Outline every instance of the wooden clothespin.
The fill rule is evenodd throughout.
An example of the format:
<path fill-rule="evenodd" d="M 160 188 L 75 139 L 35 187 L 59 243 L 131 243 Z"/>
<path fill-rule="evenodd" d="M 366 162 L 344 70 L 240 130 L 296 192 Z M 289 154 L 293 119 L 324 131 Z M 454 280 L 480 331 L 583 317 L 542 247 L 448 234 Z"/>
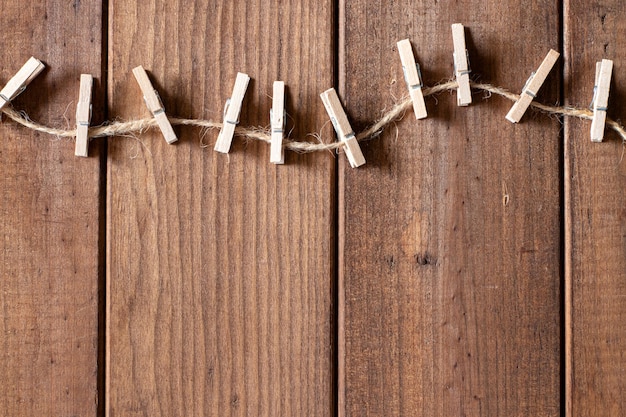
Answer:
<path fill-rule="evenodd" d="M 609 93 L 613 64 L 612 60 L 604 59 L 596 64 L 596 71 L 594 93 L 592 104 L 593 116 L 591 127 L 591 142 L 602 142 L 604 134 Z"/>
<path fill-rule="evenodd" d="M 144 97 L 144 101 L 156 120 L 159 127 L 167 143 L 172 144 L 178 140 L 176 135 L 168 119 L 162 102 L 158 93 L 154 88 L 146 72 L 142 66 L 139 66 L 133 69 L 133 73 L 139 85 Z"/>
<path fill-rule="evenodd" d="M 89 140 L 88 131 L 91 119 L 92 109 L 91 99 L 93 86 L 93 76 L 89 74 L 81 74 L 80 81 L 79 99 L 77 104 L 76 117 L 77 130 L 76 133 L 75 156 L 87 157 Z"/>
<path fill-rule="evenodd" d="M 28 85 L 33 81 L 35 77 L 41 73 L 45 66 L 42 62 L 32 56 L 13 77 L 9 81 L 0 92 L 0 110 L 8 103 L 12 101 L 16 97 L 25 90 Z"/>
<path fill-rule="evenodd" d="M 454 55 L 453 53 L 456 80 L 458 84 L 457 95 L 457 106 L 466 106 L 472 103 L 469 75 L 471 72 L 468 53 L 466 47 L 464 27 L 461 23 L 452 24 L 452 31 L 454 50 Z"/>
<path fill-rule="evenodd" d="M 404 77 L 407 84 L 410 96 L 413 103 L 414 111 L 416 119 L 422 119 L 427 117 L 427 113 L 422 90 L 423 85 L 419 65 L 416 61 L 413 52 L 410 41 L 407 38 L 398 42 L 397 43 L 398 50 L 403 67 Z"/>
<path fill-rule="evenodd" d="M 362 165 L 366 162 L 359 145 L 354 132 L 350 125 L 345 112 L 334 88 L 330 88 L 321 94 L 322 100 L 336 132 L 339 138 L 343 143 L 347 157 L 352 168 L 358 167 Z"/>
<path fill-rule="evenodd" d="M 244 97 L 249 83 L 250 77 L 244 73 L 238 73 L 236 79 L 231 98 L 227 100 L 224 111 L 223 126 L 219 134 L 215 145 L 214 150 L 218 152 L 225 153 L 229 152 L 234 134 L 235 128 L 239 121 L 238 121 Z"/>
<path fill-rule="evenodd" d="M 560 54 L 557 52 L 551 49 L 546 56 L 537 71 L 532 73 L 523 89 L 520 97 L 514 104 L 506 116 L 506 119 L 513 123 L 519 122 L 541 87 L 558 58 Z"/>
<path fill-rule="evenodd" d="M 285 117 L 285 83 L 282 81 L 275 81 L 273 84 L 272 108 L 270 112 L 271 126 L 271 139 L 270 162 L 276 164 L 284 164 L 284 149 L 282 145 L 284 134 L 286 118 Z"/>

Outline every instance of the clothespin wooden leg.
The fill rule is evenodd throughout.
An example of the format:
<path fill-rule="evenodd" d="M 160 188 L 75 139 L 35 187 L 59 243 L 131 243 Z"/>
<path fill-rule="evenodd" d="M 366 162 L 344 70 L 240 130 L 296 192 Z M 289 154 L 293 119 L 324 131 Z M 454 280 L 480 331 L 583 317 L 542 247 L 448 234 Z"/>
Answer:
<path fill-rule="evenodd" d="M 422 90 L 423 85 L 420 72 L 419 65 L 416 61 L 413 52 L 409 39 L 405 39 L 397 42 L 398 51 L 402 62 L 404 76 L 412 102 L 416 119 L 422 119 L 427 117 L 427 113 Z"/>
<path fill-rule="evenodd" d="M 92 109 L 91 99 L 93 86 L 93 76 L 89 74 L 82 74 L 80 80 L 80 86 L 79 97 L 76 114 L 77 131 L 76 135 L 75 154 L 76 156 L 87 157 L 89 140 L 88 131 L 91 119 Z"/>
<path fill-rule="evenodd" d="M 20 94 L 34 79 L 38 75 L 42 72 L 45 66 L 42 62 L 32 56 L 13 77 L 9 81 L 0 92 L 0 110 L 7 104 Z"/>
<path fill-rule="evenodd" d="M 332 122 L 339 139 L 343 142 L 345 151 L 351 166 L 355 168 L 365 164 L 365 160 L 353 130 L 351 127 L 346 114 L 334 88 L 331 88 L 321 94 L 321 97 L 327 112 Z"/>
<path fill-rule="evenodd" d="M 284 164 L 284 149 L 282 145 L 286 120 L 285 117 L 285 83 L 282 81 L 275 81 L 273 85 L 272 110 L 270 115 L 271 123 L 271 139 L 270 162 L 276 164 Z"/>
<path fill-rule="evenodd" d="M 238 73 L 236 79 L 231 98 L 227 101 L 224 116 L 223 126 L 218 136 L 214 149 L 215 151 L 223 153 L 228 153 L 230 149 L 236 126 L 238 122 L 243 100 L 249 83 L 250 77 L 246 74 L 242 73 Z"/>
<path fill-rule="evenodd" d="M 145 103 L 153 115 L 167 143 L 172 144 L 178 140 L 176 135 L 168 119 L 162 102 L 157 92 L 152 85 L 146 72 L 142 66 L 139 66 L 133 69 L 133 73 L 138 83 L 143 94 Z"/>
<path fill-rule="evenodd" d="M 466 106 L 471 104 L 472 100 L 469 75 L 471 72 L 468 55 L 466 47 L 464 27 L 461 23 L 452 24 L 452 31 L 454 50 L 453 59 L 454 57 L 455 74 L 458 85 L 457 94 L 457 102 L 458 106 Z"/>
<path fill-rule="evenodd" d="M 596 64 L 596 78 L 594 90 L 594 96 L 592 104 L 593 112 L 593 116 L 590 133 L 592 142 L 602 142 L 604 135 L 606 119 L 606 115 L 608 108 L 608 102 L 613 64 L 612 60 L 604 59 Z"/>
<path fill-rule="evenodd" d="M 506 119 L 513 123 L 519 122 L 542 85 L 556 62 L 560 54 L 557 52 L 551 49 L 535 73 L 531 74 L 531 75 L 522 91 L 521 96 L 511 108 L 506 117 Z"/>

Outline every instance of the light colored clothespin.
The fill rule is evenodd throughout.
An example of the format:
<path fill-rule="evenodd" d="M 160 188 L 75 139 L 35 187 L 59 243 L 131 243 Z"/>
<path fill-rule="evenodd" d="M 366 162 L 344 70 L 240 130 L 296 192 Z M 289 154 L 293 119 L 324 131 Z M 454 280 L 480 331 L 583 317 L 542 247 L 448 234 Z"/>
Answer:
<path fill-rule="evenodd" d="M 153 115 L 167 143 L 172 144 L 178 140 L 176 135 L 168 119 L 162 102 L 158 93 L 154 88 L 146 72 L 142 66 L 139 66 L 133 69 L 133 73 L 138 83 L 143 94 L 145 103 Z"/>
<path fill-rule="evenodd" d="M 591 127 L 591 142 L 602 142 L 604 135 L 606 116 L 611 79 L 613 64 L 612 60 L 604 59 L 596 64 L 596 74 L 593 101 L 592 100 L 593 117 Z"/>
<path fill-rule="evenodd" d="M 45 66 L 42 62 L 32 56 L 13 77 L 9 81 L 0 92 L 0 110 L 8 103 L 12 101 L 16 97 L 33 81 L 35 77 L 41 73 Z"/>
<path fill-rule="evenodd" d="M 419 65 L 416 61 L 413 52 L 410 41 L 407 38 L 396 43 L 402 64 L 405 80 L 407 84 L 410 96 L 413 103 L 414 112 L 417 119 L 422 119 L 427 117 L 427 113 L 422 90 L 423 85 Z"/>
<path fill-rule="evenodd" d="M 282 81 L 275 81 L 273 84 L 272 108 L 270 112 L 271 128 L 271 139 L 270 162 L 276 164 L 284 164 L 284 149 L 282 145 L 284 134 L 286 118 L 285 117 L 285 83 Z"/>
<path fill-rule="evenodd" d="M 355 168 L 365 164 L 365 160 L 353 130 L 350 125 L 345 112 L 334 88 L 330 88 L 321 94 L 322 100 L 336 132 L 340 140 L 343 142 L 346 155 L 352 168 Z"/>
<path fill-rule="evenodd" d="M 560 54 L 557 52 L 551 49 L 546 56 L 537 71 L 532 73 L 523 89 L 520 97 L 514 104 L 506 116 L 506 119 L 513 123 L 518 123 L 533 100 L 556 62 Z"/>
<path fill-rule="evenodd" d="M 76 113 L 76 120 L 77 128 L 76 133 L 75 156 L 87 157 L 89 140 L 88 131 L 91 120 L 92 112 L 92 106 L 91 101 L 93 85 L 93 76 L 89 74 L 81 74 L 79 96 Z"/>
<path fill-rule="evenodd" d="M 468 54 L 466 47 L 464 27 L 461 23 L 452 24 L 452 31 L 454 50 L 454 55 L 453 53 L 456 80 L 458 84 L 457 95 L 457 106 L 466 106 L 472 103 L 472 99 L 470 85 L 469 75 L 471 71 Z"/>
<path fill-rule="evenodd" d="M 219 134 L 215 145 L 214 150 L 218 152 L 225 153 L 229 152 L 234 134 L 235 128 L 239 121 L 238 121 L 244 97 L 249 83 L 250 77 L 246 74 L 242 73 L 238 73 L 236 79 L 231 98 L 227 100 L 224 111 L 223 126 Z"/>

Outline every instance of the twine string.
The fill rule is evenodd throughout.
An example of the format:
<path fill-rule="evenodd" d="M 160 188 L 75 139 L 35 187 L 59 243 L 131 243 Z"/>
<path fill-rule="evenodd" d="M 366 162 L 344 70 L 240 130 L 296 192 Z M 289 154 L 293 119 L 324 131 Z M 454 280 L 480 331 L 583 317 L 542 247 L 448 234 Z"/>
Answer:
<path fill-rule="evenodd" d="M 143 132 L 149 129 L 159 128 L 155 118 L 145 118 L 136 120 L 111 123 L 89 128 L 89 138 L 98 138 L 118 136 L 126 136 Z M 363 141 L 375 138 L 390 124 L 402 118 L 405 112 L 413 106 L 410 97 L 406 97 L 396 104 L 376 122 L 356 135 L 357 141 Z M 17 111 L 10 107 L 6 107 L 1 110 L 7 117 L 16 123 L 31 130 L 59 137 L 76 137 L 76 129 L 65 130 L 46 126 L 31 120 L 25 113 Z M 343 146 L 342 142 L 318 143 L 303 140 L 285 139 L 283 143 L 285 148 L 300 153 L 337 150 Z M 529 105 L 535 109 L 548 114 L 572 117 L 589 120 L 593 120 L 593 112 L 588 109 L 559 106 L 552 106 L 534 102 Z M 235 130 L 235 135 L 241 137 L 262 142 L 271 143 L 271 130 L 238 126 Z M 169 116 L 169 120 L 172 125 L 200 127 L 209 130 L 222 128 L 222 123 L 209 120 L 197 119 L 189 119 Z M 517 94 L 511 93 L 505 89 L 488 84 L 469 82 L 472 89 L 498 95 L 515 102 L 521 97 Z M 423 88 L 423 96 L 429 96 L 458 89 L 457 81 L 449 81 L 430 87 Z M 607 118 L 605 124 L 620 136 L 622 141 L 626 142 L 626 129 L 617 121 Z"/>

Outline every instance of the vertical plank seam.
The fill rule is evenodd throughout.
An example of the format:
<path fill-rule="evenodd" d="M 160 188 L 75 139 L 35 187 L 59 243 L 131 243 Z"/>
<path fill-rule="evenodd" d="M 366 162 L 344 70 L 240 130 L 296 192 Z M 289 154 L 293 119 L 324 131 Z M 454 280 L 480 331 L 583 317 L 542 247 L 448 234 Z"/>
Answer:
<path fill-rule="evenodd" d="M 567 417 L 571 417 L 571 390 L 572 354 L 571 304 L 572 300 L 571 295 L 571 241 L 570 190 L 571 192 L 569 157 L 568 149 L 569 143 L 568 120 L 561 120 L 564 127 L 560 132 L 560 172 L 561 236 L 561 268 L 562 283 L 560 287 L 562 292 L 561 299 L 561 345 L 561 373 L 560 378 L 561 408 L 560 415 Z M 567 37 L 565 20 L 568 15 L 567 9 L 568 1 L 560 0 L 559 9 L 560 13 L 559 32 L 560 36 L 559 40 L 562 59 L 561 64 L 560 102 L 565 105 L 565 74 L 570 57 L 566 53 L 566 41 Z"/>
<path fill-rule="evenodd" d="M 98 326 L 97 335 L 98 350 L 96 383 L 97 395 L 97 402 L 96 413 L 98 417 L 104 417 L 107 412 L 106 408 L 107 398 L 107 356 L 108 352 L 107 335 L 108 324 L 107 319 L 107 281 L 106 277 L 107 271 L 107 217 L 108 207 L 107 194 L 108 172 L 108 140 L 103 140 L 99 147 L 100 162 L 99 173 L 100 184 L 99 189 L 99 209 L 98 264 Z M 104 120 L 109 120 L 108 101 L 108 78 L 109 12 L 109 5 L 108 0 L 103 0 L 101 6 L 101 29 L 100 40 L 101 44 L 100 81 L 99 90 L 101 94 L 102 115 Z"/>
<path fill-rule="evenodd" d="M 101 173 L 103 184 L 102 191 L 104 195 L 104 211 L 102 221 L 104 228 L 102 242 L 105 251 L 102 270 L 103 274 L 100 282 L 102 286 L 102 293 L 101 298 L 104 302 L 104 307 L 102 313 L 102 319 L 104 323 L 103 332 L 98 334 L 103 337 L 103 359 L 98 371 L 103 373 L 97 377 L 101 385 L 102 397 L 97 397 L 103 402 L 102 407 L 98 406 L 98 415 L 102 417 L 108 417 L 110 413 L 110 376 L 111 372 L 110 361 L 111 356 L 110 347 L 110 303 L 110 243 L 109 234 L 110 212 L 108 170 L 109 166 L 108 155 L 108 139 L 102 149 L 102 166 Z M 113 85 L 112 80 L 111 62 L 109 60 L 110 53 L 111 21 L 109 0 L 102 0 L 102 53 L 103 59 L 102 64 L 103 70 L 101 80 L 103 84 L 101 88 L 104 93 L 104 108 L 105 120 L 108 120 L 110 103 L 109 86 Z"/>
<path fill-rule="evenodd" d="M 335 232 L 336 262 L 337 266 L 335 276 L 337 305 L 336 326 L 337 330 L 335 334 L 336 341 L 335 376 L 336 397 L 335 413 L 336 417 L 344 417 L 346 413 L 346 362 L 345 311 L 346 307 L 345 292 L 345 272 L 344 268 L 345 242 L 345 202 L 343 170 L 340 169 L 340 158 L 335 158 L 335 202 L 334 206 L 336 222 Z M 335 30 L 334 40 L 335 44 L 335 86 L 342 96 L 346 89 L 345 78 L 345 0 L 337 0 L 334 4 L 336 21 L 334 26 Z"/>

